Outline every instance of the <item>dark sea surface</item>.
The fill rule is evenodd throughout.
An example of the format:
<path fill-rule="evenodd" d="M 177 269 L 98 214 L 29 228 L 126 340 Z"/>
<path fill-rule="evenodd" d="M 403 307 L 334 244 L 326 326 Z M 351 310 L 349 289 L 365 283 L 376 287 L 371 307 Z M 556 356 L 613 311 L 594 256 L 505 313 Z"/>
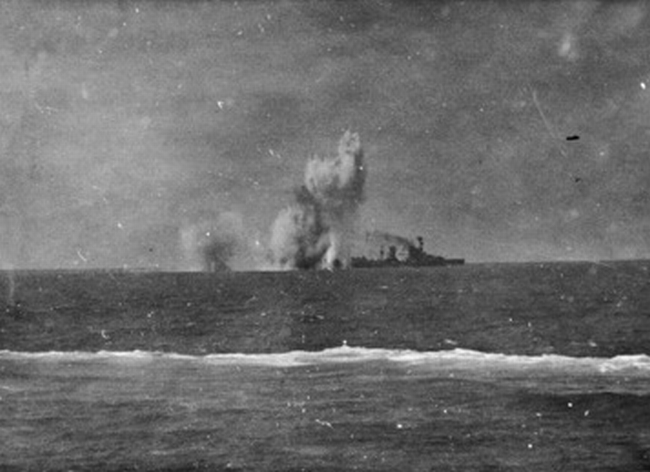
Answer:
<path fill-rule="evenodd" d="M 423 269 L 358 270 L 343 272 L 190 274 L 107 271 L 81 272 L 6 272 L 0 274 L 0 470 L 61 471 L 74 470 L 359 471 L 650 471 L 650 261 L 607 263 L 502 264 Z"/>

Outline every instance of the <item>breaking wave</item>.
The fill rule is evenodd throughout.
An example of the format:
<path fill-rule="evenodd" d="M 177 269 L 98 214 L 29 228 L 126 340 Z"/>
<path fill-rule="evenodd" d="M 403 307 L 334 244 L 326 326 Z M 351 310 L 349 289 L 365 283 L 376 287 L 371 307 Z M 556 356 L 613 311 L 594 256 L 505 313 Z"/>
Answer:
<path fill-rule="evenodd" d="M 172 353 L 140 351 L 117 352 L 113 351 L 85 352 L 78 351 L 66 352 L 57 351 L 43 352 L 30 352 L 0 351 L 0 360 L 16 360 L 52 362 L 90 362 L 97 361 L 123 363 L 178 362 L 211 365 L 246 365 L 285 368 L 316 365 L 356 364 L 378 362 L 415 369 L 449 371 L 476 371 L 493 374 L 532 371 L 537 372 L 583 374 L 597 373 L 602 374 L 619 373 L 650 378 L 650 356 L 642 354 L 636 355 L 621 355 L 609 358 L 597 357 L 576 357 L 548 354 L 536 356 L 497 354 L 457 348 L 452 350 L 422 352 L 406 350 L 354 347 L 345 345 L 316 352 L 301 351 L 267 354 L 247 354 L 241 353 L 211 354 L 200 356 Z"/>

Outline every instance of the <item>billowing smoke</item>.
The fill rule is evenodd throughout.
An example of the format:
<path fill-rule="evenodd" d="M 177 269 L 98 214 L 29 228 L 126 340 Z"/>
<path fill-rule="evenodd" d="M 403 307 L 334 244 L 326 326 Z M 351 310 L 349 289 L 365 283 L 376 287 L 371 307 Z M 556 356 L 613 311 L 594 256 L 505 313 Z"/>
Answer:
<path fill-rule="evenodd" d="M 415 247 L 415 244 L 410 240 L 402 236 L 380 231 L 375 231 L 366 233 L 366 240 L 381 244 L 392 245 L 406 249 L 410 247 Z"/>
<path fill-rule="evenodd" d="M 296 203 L 280 213 L 273 225 L 270 248 L 274 266 L 283 269 L 301 269 L 347 267 L 350 260 L 350 241 L 354 227 L 354 222 L 358 207 L 364 201 L 364 186 L 366 178 L 366 171 L 363 160 L 363 152 L 358 134 L 347 131 L 339 141 L 338 156 L 326 158 L 313 158 L 306 165 L 304 185 L 296 191 Z"/>
<path fill-rule="evenodd" d="M 380 259 L 391 258 L 395 258 L 402 261 L 406 260 L 413 252 L 423 249 L 423 239 L 419 236 L 417 246 L 413 241 L 402 236 L 386 232 L 376 230 L 371 232 L 366 232 L 366 244 L 371 247 L 379 246 L 379 254 L 373 254 Z"/>

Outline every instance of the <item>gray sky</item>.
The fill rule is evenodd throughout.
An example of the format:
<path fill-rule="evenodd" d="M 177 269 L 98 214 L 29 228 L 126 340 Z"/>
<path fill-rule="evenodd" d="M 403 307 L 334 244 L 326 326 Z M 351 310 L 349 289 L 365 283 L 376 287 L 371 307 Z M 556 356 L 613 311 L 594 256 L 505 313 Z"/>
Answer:
<path fill-rule="evenodd" d="M 409 237 L 424 236 L 429 252 L 476 261 L 522 261 L 650 257 L 650 24 L 646 2 L 408 1 L 195 1 L 92 1 L 2 1 L 0 12 L 0 263 L 5 267 L 155 267 L 178 270 L 189 265 L 183 239 L 190 232 L 219 232 L 265 247 L 275 215 L 292 200 L 292 189 L 302 182 L 307 157 L 334 153 L 339 138 L 347 128 L 360 133 L 368 164 L 367 199 L 359 211 L 358 229 L 387 231 Z"/>

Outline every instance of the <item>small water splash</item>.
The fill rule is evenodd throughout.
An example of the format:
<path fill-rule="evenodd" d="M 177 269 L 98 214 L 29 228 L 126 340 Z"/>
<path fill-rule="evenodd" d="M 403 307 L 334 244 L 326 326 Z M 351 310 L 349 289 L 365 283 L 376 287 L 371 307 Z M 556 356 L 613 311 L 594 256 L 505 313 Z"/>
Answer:
<path fill-rule="evenodd" d="M 8 270 L 3 270 L 4 273 L 7 279 L 7 285 L 6 302 L 7 306 L 12 307 L 16 305 L 15 295 L 16 287 L 15 274 L 13 269 L 9 268 Z"/>

